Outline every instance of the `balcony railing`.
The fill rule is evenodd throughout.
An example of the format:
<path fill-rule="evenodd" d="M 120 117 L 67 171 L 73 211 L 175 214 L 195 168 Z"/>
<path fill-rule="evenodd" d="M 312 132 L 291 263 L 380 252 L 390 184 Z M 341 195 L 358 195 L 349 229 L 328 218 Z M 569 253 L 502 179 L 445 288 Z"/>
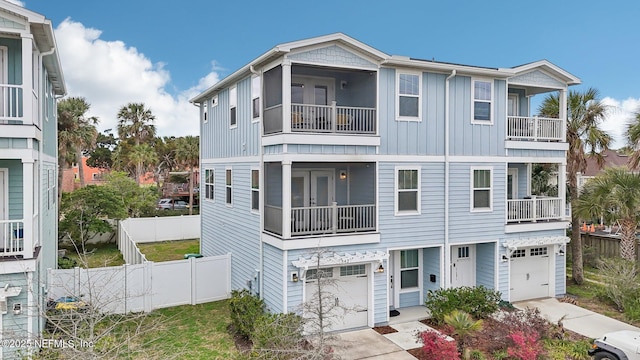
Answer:
<path fill-rule="evenodd" d="M 375 134 L 376 114 L 376 108 L 338 106 L 334 102 L 330 105 L 291 104 L 291 128 L 292 132 L 312 132 L 335 133 L 360 134 Z"/>
<path fill-rule="evenodd" d="M 563 120 L 554 118 L 533 117 L 515 116 L 508 116 L 507 137 L 510 140 L 544 141 L 564 141 Z"/>
<path fill-rule="evenodd" d="M 0 124 L 24 124 L 24 112 L 22 107 L 23 99 L 23 89 L 21 85 L 0 84 Z M 37 106 L 37 101 L 35 101 L 35 106 Z"/>
<path fill-rule="evenodd" d="M 0 220 L 0 257 L 7 256 L 13 256 L 26 255 L 25 247 L 24 228 L 24 221 L 20 220 Z"/>
<path fill-rule="evenodd" d="M 303 207 L 291 209 L 291 236 L 326 234 L 350 233 L 372 231 L 376 230 L 376 205 L 350 205 L 338 206 L 335 202 L 331 205 L 327 206 Z M 273 206 L 265 206 L 265 219 L 264 224 L 265 230 L 282 235 L 282 208 Z"/>
<path fill-rule="evenodd" d="M 560 198 L 550 198 L 546 197 L 542 198 L 538 197 L 533 197 L 530 199 L 507 200 L 507 222 L 511 223 L 516 222 L 532 222 L 548 220 L 561 220 L 564 216 L 564 207 Z"/>

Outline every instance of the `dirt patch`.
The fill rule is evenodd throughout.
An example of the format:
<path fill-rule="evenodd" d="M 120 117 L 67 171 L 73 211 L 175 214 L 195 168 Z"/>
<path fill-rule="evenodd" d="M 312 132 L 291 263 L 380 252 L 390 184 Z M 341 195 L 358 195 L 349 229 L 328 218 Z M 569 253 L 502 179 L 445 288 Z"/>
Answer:
<path fill-rule="evenodd" d="M 397 330 L 390 326 L 377 326 L 372 329 L 382 335 L 398 332 Z"/>
<path fill-rule="evenodd" d="M 423 352 L 422 348 L 413 348 L 415 349 L 410 349 L 406 351 L 417 359 L 422 360 L 431 360 L 433 359 L 429 359 L 425 353 Z"/>
<path fill-rule="evenodd" d="M 252 341 L 248 338 L 244 336 L 238 334 L 232 324 L 227 325 L 227 332 L 233 336 L 234 341 L 236 349 L 241 353 L 245 353 L 250 352 L 253 346 Z"/>

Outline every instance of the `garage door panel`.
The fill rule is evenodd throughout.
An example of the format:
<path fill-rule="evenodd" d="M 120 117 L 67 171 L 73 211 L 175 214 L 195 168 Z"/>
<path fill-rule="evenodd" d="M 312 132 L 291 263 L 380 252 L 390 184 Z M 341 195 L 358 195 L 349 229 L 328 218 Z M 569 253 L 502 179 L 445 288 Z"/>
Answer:
<path fill-rule="evenodd" d="M 510 292 L 510 301 L 517 301 L 536 298 L 540 298 L 549 296 L 549 283 L 550 265 L 548 251 L 548 247 L 533 247 L 529 248 L 519 249 L 514 251 L 511 258 L 510 281 L 511 285 Z"/>

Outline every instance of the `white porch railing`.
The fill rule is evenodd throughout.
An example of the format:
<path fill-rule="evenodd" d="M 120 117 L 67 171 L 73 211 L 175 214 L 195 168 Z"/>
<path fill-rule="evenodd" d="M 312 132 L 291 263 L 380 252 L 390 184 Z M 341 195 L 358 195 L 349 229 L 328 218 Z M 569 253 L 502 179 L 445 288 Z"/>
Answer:
<path fill-rule="evenodd" d="M 24 112 L 22 108 L 23 102 L 23 90 L 21 85 L 0 84 L 0 124 L 24 124 Z M 35 104 L 37 107 L 37 100 Z"/>
<path fill-rule="evenodd" d="M 0 256 L 17 256 L 21 255 L 26 259 L 28 256 L 28 252 L 34 250 L 27 247 L 25 249 L 24 226 L 24 220 L 0 220 L 0 242 L 1 246 L 0 251 Z"/>
<path fill-rule="evenodd" d="M 375 134 L 376 114 L 376 108 L 355 107 L 337 106 L 335 101 L 330 105 L 291 104 L 291 130 L 294 132 L 316 132 L 339 133 L 366 134 Z"/>
<path fill-rule="evenodd" d="M 299 235 L 330 233 L 345 233 L 367 231 L 374 231 L 376 228 L 375 217 L 376 205 L 351 205 L 339 206 L 335 203 L 329 206 L 304 207 L 291 209 L 291 232 L 292 236 Z"/>
<path fill-rule="evenodd" d="M 521 222 L 525 221 L 530 222 L 534 222 L 544 220 L 561 220 L 564 216 L 564 208 L 562 204 L 562 199 L 558 198 L 539 198 L 533 197 L 530 199 L 507 200 L 507 222 Z"/>
<path fill-rule="evenodd" d="M 508 116 L 507 133 L 507 138 L 511 140 L 522 140 L 545 141 L 564 141 L 563 120 L 554 118 L 533 117 L 515 116 Z"/>

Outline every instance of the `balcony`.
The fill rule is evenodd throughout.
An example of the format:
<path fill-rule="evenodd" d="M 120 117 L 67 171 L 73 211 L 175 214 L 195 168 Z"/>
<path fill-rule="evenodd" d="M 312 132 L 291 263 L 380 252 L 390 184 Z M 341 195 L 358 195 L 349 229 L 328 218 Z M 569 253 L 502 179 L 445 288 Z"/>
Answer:
<path fill-rule="evenodd" d="M 314 235 L 320 235 L 364 232 L 376 230 L 376 207 L 374 204 L 368 205 L 355 205 L 339 206 L 335 203 L 329 206 L 306 207 L 294 208 L 291 209 L 291 237 Z M 276 220 L 281 219 L 282 208 L 271 206 L 265 206 L 265 230 L 282 236 L 282 229 L 281 222 Z M 277 221 L 269 221 L 269 219 L 275 220 Z"/>
<path fill-rule="evenodd" d="M 563 199 L 550 197 L 540 197 L 532 196 L 527 199 L 507 200 L 507 223 L 537 222 L 541 221 L 562 220 L 564 217 L 564 210 Z"/>
<path fill-rule="evenodd" d="M 334 100 L 331 105 L 318 105 L 296 104 L 291 104 L 291 132 L 341 133 L 346 134 L 375 134 L 376 112 L 376 108 L 337 106 Z"/>
<path fill-rule="evenodd" d="M 526 141 L 553 142 L 564 142 L 564 120 L 553 118 L 518 116 L 508 116 L 507 133 L 507 140 Z"/>
<path fill-rule="evenodd" d="M 24 98 L 24 90 L 22 85 L 0 84 L 0 124 L 9 125 L 28 125 L 33 124 L 40 126 L 37 107 L 38 105 L 37 93 L 32 91 L 31 94 L 30 105 L 28 105 Z M 25 112 L 25 106 L 31 106 L 30 114 L 36 115 L 37 116 L 28 116 L 29 114 Z"/>
<path fill-rule="evenodd" d="M 27 258 L 31 250 L 26 250 L 25 241 L 24 221 L 20 220 L 0 220 L 0 244 L 2 245 L 0 248 L 0 259 L 3 257 L 16 257 Z"/>

